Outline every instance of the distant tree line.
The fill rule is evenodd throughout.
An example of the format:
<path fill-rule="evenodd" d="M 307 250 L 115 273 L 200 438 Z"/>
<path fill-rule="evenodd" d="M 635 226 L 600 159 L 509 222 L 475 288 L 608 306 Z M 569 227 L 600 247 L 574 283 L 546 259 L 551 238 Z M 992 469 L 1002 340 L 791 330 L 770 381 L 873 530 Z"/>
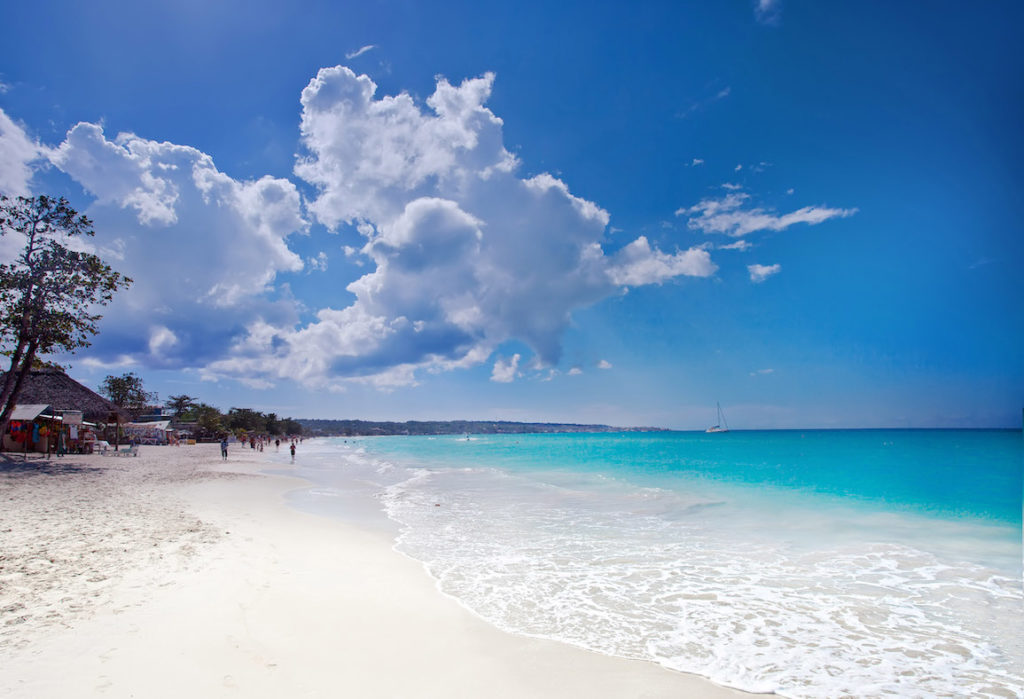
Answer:
<path fill-rule="evenodd" d="M 174 422 L 189 428 L 199 439 L 213 439 L 228 433 L 234 434 L 240 438 L 251 435 L 278 437 L 303 434 L 304 430 L 300 422 L 291 418 L 281 418 L 275 413 L 264 413 L 247 408 L 232 408 L 226 413 L 187 394 L 170 396 L 162 406 L 171 411 Z M 124 408 L 137 417 L 153 412 L 160 402 L 157 394 L 145 390 L 143 379 L 131 372 L 118 376 L 108 375 L 100 385 L 100 393 L 116 404 Z"/>
<path fill-rule="evenodd" d="M 359 420 L 302 419 L 298 420 L 310 435 L 325 436 L 417 435 L 488 434 L 567 433 L 645 431 L 663 431 L 656 428 L 638 427 L 621 428 L 604 425 L 591 425 L 556 423 L 535 423 L 500 421 L 428 421 L 378 422 Z"/>

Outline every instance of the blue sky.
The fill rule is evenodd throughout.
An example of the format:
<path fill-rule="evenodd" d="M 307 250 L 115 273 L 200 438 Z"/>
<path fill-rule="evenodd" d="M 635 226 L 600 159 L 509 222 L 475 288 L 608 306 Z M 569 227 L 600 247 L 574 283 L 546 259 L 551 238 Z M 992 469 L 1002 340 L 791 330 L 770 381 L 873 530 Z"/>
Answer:
<path fill-rule="evenodd" d="M 173 2 L 19 3 L 7 9 L 0 31 L 0 192 L 63 194 L 95 220 L 95 250 L 137 282 L 109 307 L 94 346 L 69 359 L 72 375 L 95 387 L 108 374 L 136 371 L 162 397 L 185 392 L 222 408 L 251 407 L 297 417 L 542 420 L 702 428 L 713 422 L 718 400 L 733 427 L 1018 426 L 1024 397 L 1024 239 L 1020 222 L 1024 107 L 1020 3 L 823 3 L 738 1 L 709 3 Z"/>

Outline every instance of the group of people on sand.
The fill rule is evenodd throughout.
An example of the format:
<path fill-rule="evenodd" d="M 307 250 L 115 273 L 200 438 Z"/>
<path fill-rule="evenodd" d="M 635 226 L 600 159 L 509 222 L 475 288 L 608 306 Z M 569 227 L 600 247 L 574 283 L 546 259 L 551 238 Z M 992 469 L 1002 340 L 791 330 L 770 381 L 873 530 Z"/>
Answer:
<path fill-rule="evenodd" d="M 243 446 L 248 443 L 251 449 L 262 452 L 265 444 L 269 446 L 270 441 L 270 437 L 262 435 L 254 435 L 241 438 L 241 442 Z M 220 444 L 221 448 L 222 460 L 227 460 L 229 440 L 227 435 L 223 435 Z M 293 463 L 294 462 L 297 444 L 302 441 L 302 437 L 292 437 L 291 442 L 289 447 Z M 282 441 L 280 438 L 274 438 L 275 449 L 279 452 Z"/>

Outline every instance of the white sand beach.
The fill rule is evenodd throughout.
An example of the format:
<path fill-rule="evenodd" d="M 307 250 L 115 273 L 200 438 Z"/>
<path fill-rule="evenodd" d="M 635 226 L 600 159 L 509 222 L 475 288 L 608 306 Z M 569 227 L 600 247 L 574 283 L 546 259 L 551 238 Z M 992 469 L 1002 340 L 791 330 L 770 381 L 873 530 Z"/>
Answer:
<path fill-rule="evenodd" d="M 745 694 L 648 663 L 604 656 L 554 642 L 515 636 L 494 628 L 439 592 L 420 564 L 394 551 L 388 531 L 300 512 L 285 505 L 286 492 L 306 485 L 298 479 L 260 473 L 271 465 L 262 455 L 234 446 L 228 462 L 221 462 L 217 444 L 179 447 L 142 447 L 139 458 L 72 456 L 51 460 L 0 456 L 0 696 L 7 697 L 565 697 L 725 697 Z"/>

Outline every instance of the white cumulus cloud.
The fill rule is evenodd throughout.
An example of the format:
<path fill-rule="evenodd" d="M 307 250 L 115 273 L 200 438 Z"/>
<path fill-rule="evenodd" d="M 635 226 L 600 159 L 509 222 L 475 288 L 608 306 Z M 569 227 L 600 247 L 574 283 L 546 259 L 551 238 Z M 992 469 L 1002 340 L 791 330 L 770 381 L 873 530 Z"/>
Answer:
<path fill-rule="evenodd" d="M 52 163 L 97 197 L 87 213 L 94 221 L 96 250 L 111 257 L 117 270 L 133 278 L 132 288 L 118 294 L 107 312 L 104 329 L 93 348 L 97 353 L 130 350 L 150 354 L 150 361 L 185 364 L 200 363 L 221 356 L 255 314 L 276 315 L 282 320 L 295 318 L 290 304 L 270 304 L 265 298 L 280 273 L 302 270 L 302 259 L 288 248 L 287 237 L 307 229 L 297 188 L 287 180 L 266 177 L 253 181 L 238 181 L 219 171 L 209 156 L 191 147 L 148 140 L 128 133 L 108 141 L 99 125 L 81 122 L 69 131 L 65 140 L 49 153 Z M 155 346 L 143 330 L 154 325 L 162 328 Z"/>
<path fill-rule="evenodd" d="M 284 379 L 336 391 L 353 382 L 388 389 L 417 382 L 417 374 L 484 365 L 509 341 L 523 342 L 531 349 L 530 371 L 541 371 L 557 364 L 572 313 L 620 292 L 621 287 L 660 283 L 681 276 L 707 277 L 717 269 L 704 246 L 664 253 L 643 237 L 606 254 L 609 214 L 549 173 L 520 177 L 518 159 L 503 146 L 502 121 L 486 105 L 496 76 L 490 73 L 454 84 L 441 77 L 424 104 L 406 93 L 380 96 L 372 79 L 340 66 L 320 70 L 301 93 L 301 150 L 293 172 L 313 187 L 306 205 L 292 181 L 267 176 L 247 182 L 217 169 L 212 158 L 198 149 L 123 133 L 110 140 L 99 124 L 79 123 L 49 155 L 50 161 L 97 198 L 87 213 L 96 221 L 95 248 L 116 258 L 117 269 L 136 279 L 132 289 L 117 296 L 94 348 L 98 362 L 125 355 L 156 366 L 192 366 L 208 381 L 231 376 L 256 387 Z M 360 243 L 341 246 L 349 260 L 365 265 L 366 273 L 339 289 L 295 299 L 284 275 L 307 269 L 328 280 L 326 253 L 303 245 L 304 260 L 289 245 L 291 236 L 308 232 L 308 216 Z M 495 379 L 519 373 L 518 356 L 495 360 Z"/>
<path fill-rule="evenodd" d="M 618 252 L 614 258 L 614 264 L 609 270 L 610 277 L 616 284 L 636 286 L 657 283 L 682 275 L 689 276 L 706 277 L 712 275 L 718 267 L 713 263 L 707 250 L 695 247 L 675 254 L 667 254 L 651 248 L 646 237 L 642 236 Z"/>
<path fill-rule="evenodd" d="M 30 195 L 30 182 L 33 174 L 32 163 L 40 158 L 42 154 L 39 145 L 32 141 L 21 126 L 15 122 L 0 108 L 0 193 L 9 197 Z"/>
<path fill-rule="evenodd" d="M 149 351 L 155 355 L 160 355 L 172 348 L 178 343 L 178 339 L 174 332 L 168 328 L 163 326 L 157 325 L 150 329 L 150 334 L 148 343 Z"/>
<path fill-rule="evenodd" d="M 502 383 L 510 383 L 519 375 L 518 371 L 518 367 L 521 355 L 517 353 L 509 359 L 500 357 L 495 361 L 492 372 L 491 381 Z"/>
<path fill-rule="evenodd" d="M 775 264 L 769 265 L 753 264 L 747 266 L 751 282 L 760 283 L 781 271 L 781 264 Z"/>
<path fill-rule="evenodd" d="M 346 286 L 356 299 L 343 309 L 325 308 L 306 327 L 276 327 L 273 342 L 239 342 L 231 360 L 211 365 L 211 371 L 250 375 L 261 370 L 310 382 L 373 382 L 386 375 L 388 386 L 403 380 L 414 382 L 416 370 L 445 370 L 481 364 L 509 339 L 524 341 L 534 351 L 536 367 L 551 366 L 560 359 L 562 335 L 574 311 L 613 295 L 619 286 L 657 283 L 679 275 L 706 276 L 716 269 L 703 248 L 664 254 L 641 237 L 609 257 L 601 246 L 610 218 L 597 204 L 572 194 L 566 183 L 546 172 L 526 179 L 516 175 L 518 161 L 502 144 L 502 121 L 485 106 L 495 77 L 492 73 L 454 85 L 439 77 L 435 91 L 422 106 L 407 94 L 379 97 L 373 81 L 344 67 L 322 69 L 302 92 L 302 153 L 294 172 L 316 188 L 308 208 L 327 227 L 353 226 L 365 241 L 360 251 L 374 269 Z M 501 362 L 496 376 L 507 376 L 508 359 Z"/>
<path fill-rule="evenodd" d="M 599 369 L 607 370 L 612 368 L 613 366 L 608 360 L 603 359 L 598 362 L 597 367 Z"/>

